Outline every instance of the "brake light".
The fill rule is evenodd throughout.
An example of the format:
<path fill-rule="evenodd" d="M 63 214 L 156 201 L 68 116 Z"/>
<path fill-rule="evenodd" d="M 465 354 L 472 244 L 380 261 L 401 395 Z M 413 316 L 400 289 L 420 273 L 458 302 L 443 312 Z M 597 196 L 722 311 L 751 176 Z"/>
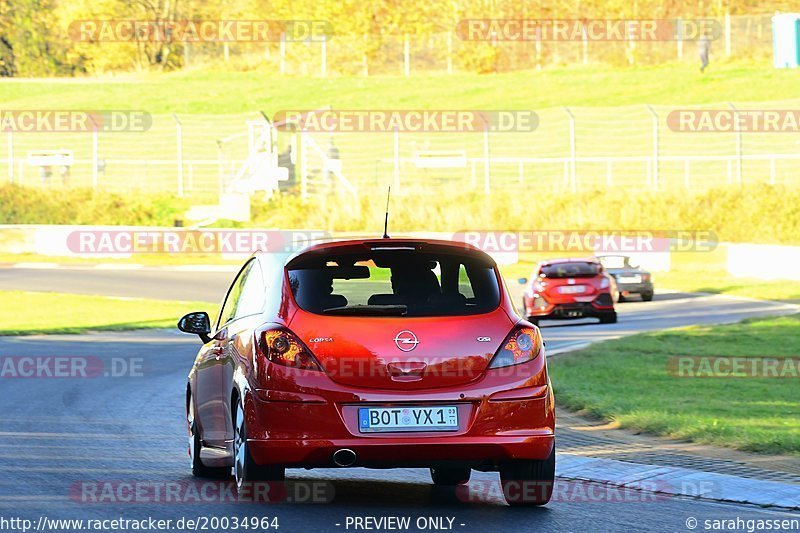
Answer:
<path fill-rule="evenodd" d="M 541 339 L 537 329 L 528 327 L 523 327 L 513 331 L 505 340 L 503 347 L 495 354 L 488 368 L 500 368 L 524 363 L 535 359 L 539 354 L 541 350 Z"/>
<path fill-rule="evenodd" d="M 304 370 L 312 370 L 321 371 L 321 367 L 311 352 L 305 346 L 294 334 L 287 330 L 279 329 L 272 329 L 261 332 L 260 347 L 261 352 L 270 362 L 284 366 L 292 367 Z"/>

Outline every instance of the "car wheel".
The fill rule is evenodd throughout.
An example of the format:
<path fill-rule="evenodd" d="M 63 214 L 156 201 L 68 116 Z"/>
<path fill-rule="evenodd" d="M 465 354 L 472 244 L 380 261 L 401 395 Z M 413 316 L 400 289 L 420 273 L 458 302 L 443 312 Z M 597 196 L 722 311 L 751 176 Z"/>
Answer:
<path fill-rule="evenodd" d="M 552 495 L 555 478 L 555 447 L 547 460 L 517 460 L 501 466 L 500 473 L 501 483 L 505 500 L 511 506 L 540 506 L 548 503 Z"/>
<path fill-rule="evenodd" d="M 199 456 L 202 444 L 194 413 L 193 401 L 190 398 L 187 416 L 187 421 L 189 433 L 189 454 L 191 462 L 191 468 L 193 476 L 201 478 L 209 478 L 222 479 L 229 478 L 231 474 L 231 467 L 208 467 L 203 464 Z"/>
<path fill-rule="evenodd" d="M 234 454 L 234 472 L 237 488 L 240 492 L 253 482 L 281 481 L 285 480 L 285 469 L 281 467 L 259 465 L 253 460 L 247 439 L 247 427 L 242 405 L 238 402 L 235 417 Z"/>
<path fill-rule="evenodd" d="M 609 312 L 604 312 L 599 314 L 599 319 L 601 324 L 616 323 L 617 321 L 617 315 L 615 311 L 611 311 Z"/>
<path fill-rule="evenodd" d="M 647 293 L 643 293 L 641 296 L 643 301 L 652 301 L 653 299 L 654 294 L 653 292 L 649 292 Z"/>
<path fill-rule="evenodd" d="M 453 486 L 468 483 L 471 473 L 471 468 L 455 467 L 438 467 L 436 468 L 430 468 L 431 477 L 434 484 L 440 486 Z"/>
<path fill-rule="evenodd" d="M 621 291 L 617 293 L 617 301 L 619 302 L 623 302 L 625 301 L 625 297 Z"/>

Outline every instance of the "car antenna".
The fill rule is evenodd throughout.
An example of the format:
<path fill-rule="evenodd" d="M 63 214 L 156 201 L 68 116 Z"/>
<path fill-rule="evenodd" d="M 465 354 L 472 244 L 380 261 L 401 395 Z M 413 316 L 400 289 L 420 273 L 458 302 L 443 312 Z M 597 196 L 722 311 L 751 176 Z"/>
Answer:
<path fill-rule="evenodd" d="M 384 233 L 382 238 L 386 239 L 390 238 L 388 234 L 388 227 L 389 207 L 389 203 L 391 191 L 391 186 L 388 187 L 386 209 L 385 214 Z"/>

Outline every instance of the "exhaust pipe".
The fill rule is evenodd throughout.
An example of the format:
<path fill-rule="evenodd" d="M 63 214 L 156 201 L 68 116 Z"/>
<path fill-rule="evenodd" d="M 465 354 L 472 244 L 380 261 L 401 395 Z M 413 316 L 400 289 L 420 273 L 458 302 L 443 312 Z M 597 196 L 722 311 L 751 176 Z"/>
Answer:
<path fill-rule="evenodd" d="M 356 463 L 357 458 L 356 454 L 353 450 L 347 449 L 341 449 L 334 452 L 332 457 L 334 464 L 340 467 L 347 467 L 351 466 Z"/>

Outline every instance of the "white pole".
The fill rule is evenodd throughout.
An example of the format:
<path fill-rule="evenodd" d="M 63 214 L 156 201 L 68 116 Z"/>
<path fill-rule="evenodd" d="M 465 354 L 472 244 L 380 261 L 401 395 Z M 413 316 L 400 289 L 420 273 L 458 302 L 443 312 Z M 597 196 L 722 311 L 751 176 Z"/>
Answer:
<path fill-rule="evenodd" d="M 323 35 L 321 43 L 321 76 L 326 78 L 327 68 L 327 35 Z"/>
<path fill-rule="evenodd" d="M 582 28 L 582 63 L 586 66 L 588 63 L 588 36 L 587 31 L 585 25 Z"/>
<path fill-rule="evenodd" d="M 410 60 L 409 39 L 408 34 L 404 34 L 404 77 L 408 77 L 410 73 Z"/>
<path fill-rule="evenodd" d="M 652 125 L 653 158 L 652 165 L 653 169 L 651 187 L 652 185 L 653 190 L 658 190 L 660 186 L 659 179 L 659 141 L 658 120 L 658 116 L 650 105 L 646 106 L 651 115 L 653 120 Z"/>
<path fill-rule="evenodd" d="M 742 183 L 742 134 L 741 130 L 737 127 L 736 134 L 736 156 L 737 160 L 736 175 L 736 182 L 741 185 Z M 734 111 L 734 124 L 738 123 L 738 117 L 735 116 L 737 111 L 734 105 L 729 102 L 728 103 L 729 108 Z"/>
<path fill-rule="evenodd" d="M 678 61 L 682 61 L 683 57 L 683 34 L 682 19 L 679 17 L 677 20 L 677 55 Z"/>
<path fill-rule="evenodd" d="M 394 185 L 396 192 L 399 191 L 400 175 L 400 149 L 399 132 L 397 128 L 395 128 L 394 133 Z"/>
<path fill-rule="evenodd" d="M 484 130 L 484 191 L 487 195 L 491 193 L 490 180 L 490 158 L 489 147 L 489 130 L 487 125 Z"/>
<path fill-rule="evenodd" d="M 279 48 L 280 52 L 280 74 L 283 75 L 285 74 L 285 55 L 286 51 L 285 38 L 285 33 L 281 33 L 280 38 Z"/>
<path fill-rule="evenodd" d="M 576 154 L 575 123 L 574 116 L 568 107 L 564 108 L 569 118 L 569 141 L 570 163 L 570 188 L 573 193 L 577 192 L 576 161 Z"/>
<path fill-rule="evenodd" d="M 184 196 L 183 158 L 182 139 L 182 125 L 177 115 L 173 113 L 172 115 L 176 124 L 176 136 L 177 158 L 177 171 L 178 169 L 177 178 L 177 192 L 179 197 Z"/>
<path fill-rule="evenodd" d="M 726 11 L 724 20 L 725 22 L 725 49 L 726 57 L 730 57 L 731 53 L 731 27 L 730 14 Z"/>
<path fill-rule="evenodd" d="M 99 136 L 97 126 L 95 126 L 93 133 L 93 157 L 92 180 L 92 185 L 95 190 L 98 186 L 99 180 L 98 174 L 99 158 Z"/>
<path fill-rule="evenodd" d="M 447 61 L 447 70 L 448 74 L 453 74 L 453 37 L 452 32 L 448 32 L 447 37 L 448 52 Z"/>
<path fill-rule="evenodd" d="M 14 171 L 13 167 L 14 163 L 13 135 L 13 130 L 9 129 L 7 138 L 8 148 L 8 174 L 9 180 L 12 184 L 14 181 Z"/>
<path fill-rule="evenodd" d="M 368 37 L 365 33 L 363 37 L 364 45 L 362 59 L 362 73 L 363 77 L 368 77 L 368 62 L 367 51 Z"/>

